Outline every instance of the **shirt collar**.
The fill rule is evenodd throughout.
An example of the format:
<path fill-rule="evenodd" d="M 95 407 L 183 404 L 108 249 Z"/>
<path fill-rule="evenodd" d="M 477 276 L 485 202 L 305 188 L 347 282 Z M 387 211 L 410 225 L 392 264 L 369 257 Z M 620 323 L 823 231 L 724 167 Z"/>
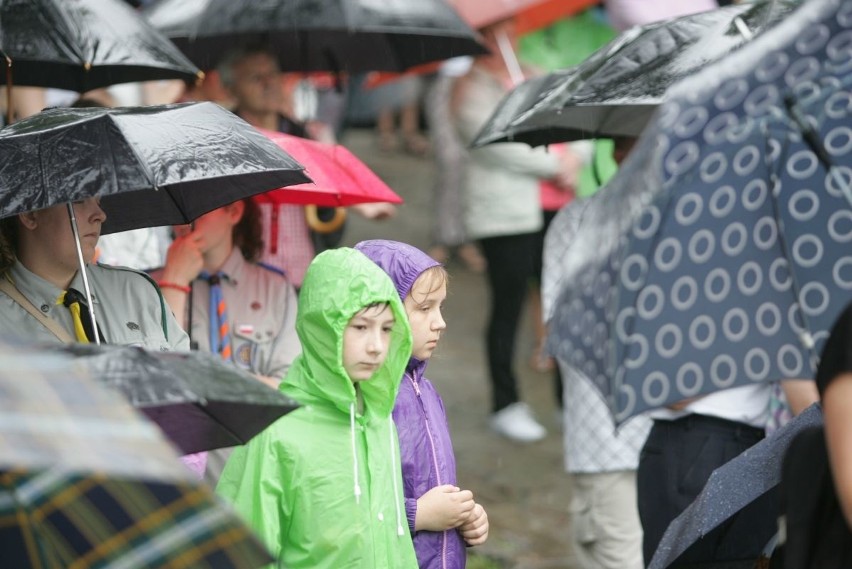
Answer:
<path fill-rule="evenodd" d="M 10 277 L 17 288 L 33 305 L 39 307 L 45 304 L 52 307 L 56 302 L 63 290 L 29 270 L 17 260 L 9 270 Z M 82 293 L 85 291 L 81 274 L 78 270 L 69 286 Z M 92 290 L 92 304 L 100 304 L 97 295 Z"/>
<path fill-rule="evenodd" d="M 231 252 L 217 272 L 220 272 L 224 274 L 223 282 L 227 282 L 233 285 L 237 285 L 243 274 L 246 262 L 239 247 L 234 246 Z"/>

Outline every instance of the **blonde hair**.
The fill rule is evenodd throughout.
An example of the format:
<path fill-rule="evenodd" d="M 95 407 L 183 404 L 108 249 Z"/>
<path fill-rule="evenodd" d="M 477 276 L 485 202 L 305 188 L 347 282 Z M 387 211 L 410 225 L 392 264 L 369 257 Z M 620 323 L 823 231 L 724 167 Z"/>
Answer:
<path fill-rule="evenodd" d="M 424 287 L 428 287 L 424 293 L 424 297 L 436 291 L 441 287 L 449 283 L 449 274 L 444 266 L 440 265 L 435 265 L 425 270 L 417 277 L 408 293 L 411 297 L 418 284 L 422 282 Z"/>

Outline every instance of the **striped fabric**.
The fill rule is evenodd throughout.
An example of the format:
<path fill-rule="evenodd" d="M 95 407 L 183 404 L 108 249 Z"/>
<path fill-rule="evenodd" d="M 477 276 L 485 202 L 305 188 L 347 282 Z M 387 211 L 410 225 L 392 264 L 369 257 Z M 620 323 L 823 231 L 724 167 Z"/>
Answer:
<path fill-rule="evenodd" d="M 197 568 L 250 569 L 267 564 L 273 559 L 236 514 L 184 468 L 160 432 L 114 394 L 105 391 L 84 376 L 73 373 L 74 360 L 46 350 L 17 346 L 14 351 L 0 344 L 0 550 L 0 567 L 20 569 L 104 569 Z"/>
<path fill-rule="evenodd" d="M 208 281 L 210 286 L 209 293 L 209 339 L 211 352 L 219 355 L 225 361 L 231 361 L 232 351 L 230 337 L 230 325 L 226 305 L 223 294 L 221 281 L 228 277 L 221 271 L 211 275 L 203 270 L 200 276 Z"/>

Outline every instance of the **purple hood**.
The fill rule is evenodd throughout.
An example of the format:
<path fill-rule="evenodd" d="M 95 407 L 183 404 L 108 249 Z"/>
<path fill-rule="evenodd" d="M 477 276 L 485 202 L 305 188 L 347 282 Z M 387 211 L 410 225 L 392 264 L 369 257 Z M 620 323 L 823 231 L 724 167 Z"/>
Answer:
<path fill-rule="evenodd" d="M 441 532 L 421 531 L 413 533 L 417 499 L 435 486 L 456 483 L 456 465 L 444 406 L 439 394 L 424 375 L 427 362 L 411 357 L 396 399 L 393 415 L 399 437 L 406 510 L 420 569 L 461 569 L 465 567 L 466 553 L 465 544 L 457 530 Z M 403 301 L 422 272 L 440 264 L 419 249 L 404 243 L 386 240 L 371 240 L 358 243 L 355 247 L 383 269 L 390 277 Z"/>

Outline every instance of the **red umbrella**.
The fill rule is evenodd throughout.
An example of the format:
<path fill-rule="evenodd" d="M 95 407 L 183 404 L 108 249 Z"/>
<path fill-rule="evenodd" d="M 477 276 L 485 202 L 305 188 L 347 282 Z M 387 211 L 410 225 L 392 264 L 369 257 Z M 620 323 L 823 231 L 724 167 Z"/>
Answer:
<path fill-rule="evenodd" d="M 456 9 L 461 17 L 473 28 L 478 29 L 510 17 L 514 17 L 516 21 L 516 32 L 520 34 L 547 26 L 561 18 L 569 16 L 598 3 L 593 0 L 492 0 L 488 1 L 478 0 L 449 0 L 450 4 Z"/>
<path fill-rule="evenodd" d="M 385 202 L 400 204 L 404 201 L 363 162 L 342 145 L 327 144 L 285 134 L 262 130 L 265 135 L 301 163 L 314 183 L 294 185 L 274 190 L 258 195 L 255 199 L 263 203 L 295 204 L 331 207 L 340 207 L 372 202 Z"/>
<path fill-rule="evenodd" d="M 563 18 L 569 17 L 597 4 L 599 0 L 447 0 L 454 7 L 465 22 L 473 28 L 478 29 L 511 17 L 515 20 L 515 33 L 520 35 L 546 27 Z M 436 61 L 412 67 L 402 73 L 386 71 L 375 71 L 370 73 L 364 85 L 366 89 L 374 88 L 411 75 L 424 75 L 436 72 L 444 61 Z M 503 53 L 503 57 L 509 57 L 507 64 L 517 66 L 514 54 Z M 515 78 L 520 82 L 520 75 Z"/>

